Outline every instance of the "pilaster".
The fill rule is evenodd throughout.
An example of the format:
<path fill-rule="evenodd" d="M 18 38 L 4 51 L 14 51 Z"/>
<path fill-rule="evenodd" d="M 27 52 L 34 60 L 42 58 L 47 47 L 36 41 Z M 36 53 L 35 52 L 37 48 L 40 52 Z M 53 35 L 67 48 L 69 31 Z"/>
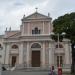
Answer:
<path fill-rule="evenodd" d="M 19 64 L 23 64 L 23 42 L 21 42 L 19 48 Z"/>
<path fill-rule="evenodd" d="M 10 49 L 10 45 L 9 42 L 6 46 L 6 53 L 5 60 L 5 64 L 9 64 L 9 57 Z"/>
<path fill-rule="evenodd" d="M 28 22 L 28 35 L 30 35 L 30 24 Z"/>
<path fill-rule="evenodd" d="M 50 21 L 49 24 L 49 30 L 48 28 L 49 31 L 49 35 L 50 33 Z"/>
<path fill-rule="evenodd" d="M 43 22 L 43 34 L 45 34 L 45 33 L 44 30 L 45 32 L 44 27 L 44 20 Z"/>
<path fill-rule="evenodd" d="M 25 32 L 24 29 L 24 23 L 22 23 L 23 27 L 22 25 L 22 36 L 23 36 Z"/>
<path fill-rule="evenodd" d="M 42 64 L 44 68 L 45 66 L 45 42 L 43 42 L 43 46 L 42 55 Z"/>
<path fill-rule="evenodd" d="M 52 45 L 53 44 L 49 42 L 49 66 L 55 65 L 54 64 L 54 51 Z"/>
<path fill-rule="evenodd" d="M 6 58 L 6 45 L 8 44 L 4 43 L 4 49 L 3 47 L 4 52 L 3 50 L 3 57 L 2 55 L 3 59 L 3 64 L 5 64 Z"/>
<path fill-rule="evenodd" d="M 29 55 L 29 42 L 27 42 L 27 56 L 26 54 L 27 60 L 27 66 L 28 68 L 30 64 L 29 60 L 30 62 Z"/>
<path fill-rule="evenodd" d="M 70 48 L 68 43 L 65 43 L 65 64 L 71 64 L 70 53 Z"/>

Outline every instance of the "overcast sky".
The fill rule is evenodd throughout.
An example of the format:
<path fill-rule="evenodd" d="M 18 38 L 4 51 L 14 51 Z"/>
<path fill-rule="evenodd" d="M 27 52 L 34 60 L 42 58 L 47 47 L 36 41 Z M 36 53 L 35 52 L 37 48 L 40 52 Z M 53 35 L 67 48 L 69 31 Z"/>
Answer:
<path fill-rule="evenodd" d="M 46 15 L 47 15 L 49 11 L 51 17 L 54 19 L 58 17 L 59 16 L 63 15 L 67 13 L 75 12 L 75 0 L 0 0 L 0 34 L 3 34 L 7 26 L 8 30 L 10 26 L 12 30 L 14 30 L 19 29 L 21 24 L 21 20 L 24 14 L 26 15 L 26 16 L 35 12 L 35 8 L 38 7 L 38 12 L 43 14 Z"/>

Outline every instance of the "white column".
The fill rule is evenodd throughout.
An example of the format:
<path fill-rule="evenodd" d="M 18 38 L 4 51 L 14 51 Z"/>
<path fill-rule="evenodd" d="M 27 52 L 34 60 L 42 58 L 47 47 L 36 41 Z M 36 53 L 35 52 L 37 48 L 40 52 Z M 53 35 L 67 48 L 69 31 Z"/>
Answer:
<path fill-rule="evenodd" d="M 23 64 L 23 42 L 21 42 L 19 48 L 19 64 Z"/>
<path fill-rule="evenodd" d="M 52 46 L 50 42 L 49 43 L 49 66 L 51 66 L 55 63 L 53 63 L 54 59 L 54 53 L 52 52 L 53 50 L 52 51 Z"/>
<path fill-rule="evenodd" d="M 27 60 L 27 67 L 29 67 L 29 62 L 30 64 L 29 57 L 29 42 L 27 42 L 27 56 L 26 54 Z"/>
<path fill-rule="evenodd" d="M 45 32 L 44 27 L 44 20 L 43 22 L 43 34 L 45 34 L 45 33 L 44 30 Z"/>
<path fill-rule="evenodd" d="M 44 68 L 45 66 L 45 43 L 43 41 L 43 45 L 42 56 L 42 64 Z"/>
<path fill-rule="evenodd" d="M 70 64 L 70 52 L 68 43 L 65 43 L 65 64 Z"/>
<path fill-rule="evenodd" d="M 7 44 L 6 53 L 5 60 L 5 64 L 9 64 L 10 60 L 9 62 L 9 58 L 10 48 L 10 44 Z"/>

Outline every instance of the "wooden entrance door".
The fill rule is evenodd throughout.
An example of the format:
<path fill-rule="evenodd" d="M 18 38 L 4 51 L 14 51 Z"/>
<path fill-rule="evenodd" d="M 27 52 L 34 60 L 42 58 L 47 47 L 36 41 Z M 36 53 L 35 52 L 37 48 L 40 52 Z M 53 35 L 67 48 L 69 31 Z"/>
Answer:
<path fill-rule="evenodd" d="M 40 67 L 40 51 L 32 51 L 32 67 Z"/>
<path fill-rule="evenodd" d="M 12 56 L 12 67 L 15 66 L 16 60 L 16 56 Z"/>

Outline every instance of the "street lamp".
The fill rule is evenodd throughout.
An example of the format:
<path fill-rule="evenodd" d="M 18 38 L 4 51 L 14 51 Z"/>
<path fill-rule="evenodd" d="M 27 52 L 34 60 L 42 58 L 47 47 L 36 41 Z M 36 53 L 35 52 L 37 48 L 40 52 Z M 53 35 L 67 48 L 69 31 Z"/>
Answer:
<path fill-rule="evenodd" d="M 60 35 L 64 36 L 66 33 L 64 32 L 60 34 L 59 33 L 55 34 L 56 33 L 51 32 L 51 35 L 57 35 L 58 38 L 57 39 L 58 44 L 57 42 L 58 46 L 58 52 L 59 50 L 59 45 L 60 39 Z M 60 52 L 59 55 L 59 68 L 61 63 L 60 62 Z"/>

